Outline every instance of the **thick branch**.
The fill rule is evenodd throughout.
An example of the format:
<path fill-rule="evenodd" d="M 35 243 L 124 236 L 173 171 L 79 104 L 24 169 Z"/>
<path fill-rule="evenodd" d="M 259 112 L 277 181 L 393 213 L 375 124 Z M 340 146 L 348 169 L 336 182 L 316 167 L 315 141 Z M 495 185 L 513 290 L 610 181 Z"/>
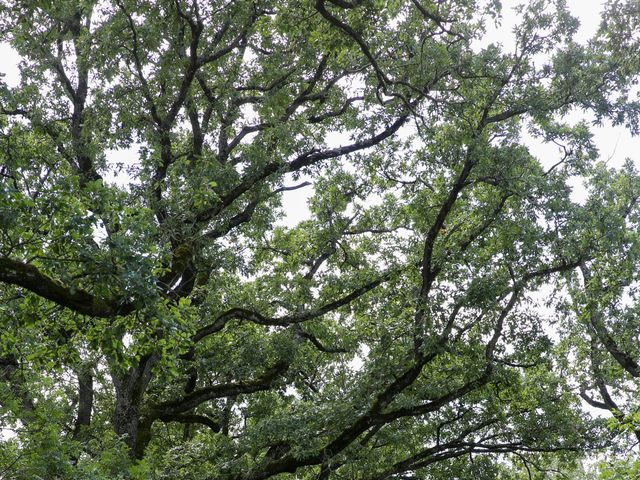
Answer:
<path fill-rule="evenodd" d="M 213 399 L 252 393 L 269 389 L 280 374 L 284 373 L 289 368 L 289 361 L 282 360 L 270 368 L 261 376 L 254 380 L 235 382 L 216 385 L 195 390 L 179 399 L 160 403 L 153 408 L 149 418 L 161 418 L 167 415 L 176 415 L 190 410 L 205 402 Z"/>
<path fill-rule="evenodd" d="M 0 258 L 0 282 L 11 284 L 22 287 L 44 298 L 82 314 L 97 317 L 107 318 L 117 315 L 125 315 L 132 311 L 132 304 L 119 304 L 113 300 L 102 299 L 82 290 L 66 286 L 38 270 L 35 266 L 7 258 Z"/>
<path fill-rule="evenodd" d="M 192 338 L 193 342 L 198 342 L 207 336 L 222 330 L 228 321 L 235 319 L 239 319 L 262 325 L 277 326 L 284 326 L 299 323 L 317 318 L 348 304 L 377 287 L 390 278 L 394 274 L 398 272 L 395 269 L 384 274 L 372 281 L 365 284 L 359 288 L 336 300 L 314 309 L 306 310 L 296 314 L 282 317 L 266 317 L 259 313 L 254 311 L 242 308 L 233 308 L 225 312 L 218 317 L 215 322 L 199 329 Z"/>
<path fill-rule="evenodd" d="M 160 420 L 166 423 L 171 422 L 177 422 L 185 424 L 201 424 L 206 426 L 210 428 L 214 433 L 218 433 L 221 431 L 221 427 L 220 423 L 215 421 L 209 417 L 204 415 L 194 414 L 164 414 L 159 417 Z"/>

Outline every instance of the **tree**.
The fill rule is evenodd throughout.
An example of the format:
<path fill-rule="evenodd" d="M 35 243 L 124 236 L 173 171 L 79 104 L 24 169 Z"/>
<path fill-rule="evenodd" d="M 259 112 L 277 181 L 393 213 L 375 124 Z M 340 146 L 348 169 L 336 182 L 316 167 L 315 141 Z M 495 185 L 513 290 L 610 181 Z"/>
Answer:
<path fill-rule="evenodd" d="M 596 119 L 637 126 L 637 105 L 627 98 L 639 70 L 633 42 L 620 42 L 621 22 L 606 23 L 588 46 L 571 41 L 578 24 L 562 2 L 533 1 L 522 10 L 515 48 L 477 47 L 486 23 L 499 18 L 499 3 L 466 0 L 386 2 L 352 0 L 203 2 L 175 0 L 86 2 L 11 1 L 2 5 L 2 32 L 22 57 L 20 85 L 1 91 L 0 272 L 3 330 L 0 336 L 1 420 L 16 433 L 4 441 L 2 474 L 11 478 L 189 478 L 262 479 L 294 473 L 301 478 L 522 478 L 567 465 L 584 449 L 605 444 L 603 433 L 583 413 L 536 304 L 536 291 L 544 284 L 564 285 L 565 279 L 625 242 L 603 227 L 608 211 L 595 188 L 585 206 L 572 200 L 569 183 L 577 177 L 600 178 L 587 123 L 571 124 L 566 117 L 577 108 L 590 111 Z M 292 226 L 283 221 L 286 192 L 311 186 L 310 218 Z M 559 158 L 541 163 L 521 140 L 524 132 L 560 147 Z M 637 214 L 637 195 L 613 190 L 611 202 Z M 637 173 L 629 168 L 619 177 L 636 185 Z M 614 3 L 607 19 L 619 18 L 622 4 Z M 125 160 L 126 150 L 137 152 L 133 162 Z M 625 15 L 637 14 L 631 1 Z"/>
<path fill-rule="evenodd" d="M 640 463 L 631 451 L 640 439 L 640 421 L 636 397 L 640 374 L 636 341 L 638 333 L 637 320 L 638 220 L 636 204 L 639 192 L 636 171 L 629 161 L 624 169 L 616 173 L 603 168 L 593 177 L 594 196 L 591 207 L 597 202 L 599 220 L 593 230 L 602 233 L 602 238 L 615 238 L 602 252 L 581 266 L 571 279 L 571 303 L 567 309 L 565 348 L 577 359 L 575 372 L 580 385 L 580 396 L 593 408 L 605 411 L 611 415 L 610 428 L 614 435 L 620 435 L 618 462 L 612 463 L 612 472 L 626 471 L 625 478 L 633 478 Z M 622 478 L 612 474 L 602 478 Z"/>

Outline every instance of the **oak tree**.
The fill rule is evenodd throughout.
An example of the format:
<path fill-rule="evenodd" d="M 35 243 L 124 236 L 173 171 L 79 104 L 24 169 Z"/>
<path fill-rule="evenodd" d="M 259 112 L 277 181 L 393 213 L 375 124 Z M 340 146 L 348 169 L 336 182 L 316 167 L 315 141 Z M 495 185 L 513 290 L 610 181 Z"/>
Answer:
<path fill-rule="evenodd" d="M 186 479 L 347 478 L 525 478 L 568 467 L 586 450 L 610 444 L 609 432 L 582 411 L 579 392 L 589 403 L 608 406 L 597 359 L 590 378 L 564 364 L 563 351 L 588 351 L 555 338 L 579 326 L 589 329 L 599 359 L 606 350 L 616 359 L 635 355 L 633 322 L 614 348 L 601 318 L 617 291 L 637 276 L 633 259 L 616 268 L 637 230 L 640 180 L 632 166 L 617 172 L 600 165 L 587 123 L 571 121 L 577 111 L 636 130 L 638 106 L 631 97 L 640 66 L 632 27 L 639 20 L 637 2 L 611 2 L 596 37 L 582 45 L 572 39 L 579 25 L 562 1 L 533 0 L 521 8 L 513 45 L 481 44 L 487 26 L 500 20 L 500 2 L 467 0 L 231 0 L 20 0 L 0 3 L 1 36 L 21 55 L 19 84 L 0 83 L 0 422 L 3 428 L 0 475 L 9 478 L 182 478 Z M 554 305 L 565 304 L 569 328 L 555 326 L 540 308 L 540 288 L 552 289 Z M 297 223 L 287 219 L 293 190 L 309 191 L 308 216 Z M 537 158 L 530 142 L 557 145 L 555 158 Z M 570 187 L 582 178 L 591 184 L 585 201 L 577 201 Z"/>

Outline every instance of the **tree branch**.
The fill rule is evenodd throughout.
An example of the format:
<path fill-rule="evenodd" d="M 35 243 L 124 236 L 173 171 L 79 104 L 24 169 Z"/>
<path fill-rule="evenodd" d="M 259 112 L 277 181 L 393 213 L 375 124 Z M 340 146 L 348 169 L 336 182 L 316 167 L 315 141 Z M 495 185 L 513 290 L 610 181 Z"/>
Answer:
<path fill-rule="evenodd" d="M 210 335 L 222 330 L 228 322 L 233 319 L 239 319 L 249 321 L 260 325 L 277 326 L 286 326 L 311 320 L 322 316 L 339 308 L 348 304 L 377 287 L 397 273 L 397 269 L 388 272 L 354 290 L 345 296 L 314 309 L 307 310 L 291 315 L 279 317 L 266 317 L 258 312 L 238 307 L 228 310 L 222 314 L 211 324 L 204 327 L 200 328 L 192 338 L 192 342 L 197 342 Z"/>
<path fill-rule="evenodd" d="M 11 284 L 22 287 L 46 299 L 77 312 L 89 316 L 107 318 L 119 315 L 125 315 L 133 311 L 133 305 L 126 303 L 120 304 L 112 299 L 103 299 L 95 296 L 83 290 L 66 286 L 45 274 L 32 265 L 7 258 L 0 258 L 0 282 Z"/>

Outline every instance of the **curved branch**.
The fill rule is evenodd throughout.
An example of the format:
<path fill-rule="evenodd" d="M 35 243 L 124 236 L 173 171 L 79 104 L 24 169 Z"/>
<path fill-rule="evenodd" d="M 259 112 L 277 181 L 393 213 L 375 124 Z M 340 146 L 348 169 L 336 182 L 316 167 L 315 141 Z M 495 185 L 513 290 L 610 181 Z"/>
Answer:
<path fill-rule="evenodd" d="M 215 421 L 209 417 L 204 415 L 194 414 L 167 414 L 159 416 L 159 420 L 160 420 L 166 423 L 171 422 L 177 422 L 185 424 L 201 424 L 206 426 L 210 428 L 214 433 L 218 433 L 221 431 L 221 427 L 220 423 Z"/>
<path fill-rule="evenodd" d="M 197 342 L 210 335 L 222 330 L 228 322 L 233 319 L 239 319 L 262 325 L 277 326 L 286 326 L 311 320 L 322 316 L 339 308 L 348 304 L 372 290 L 391 278 L 398 270 L 392 270 L 369 282 L 348 294 L 334 301 L 317 308 L 303 311 L 299 313 L 292 315 L 280 317 L 266 317 L 258 312 L 243 308 L 238 307 L 228 310 L 220 315 L 213 323 L 198 330 L 192 338 L 192 342 Z"/>
<path fill-rule="evenodd" d="M 104 299 L 93 295 L 85 290 L 73 288 L 65 285 L 43 273 L 36 266 L 7 258 L 0 258 L 0 282 L 22 287 L 44 298 L 82 314 L 94 317 L 108 318 L 118 315 L 126 315 L 133 310 L 132 304 L 120 304 L 112 299 Z"/>
<path fill-rule="evenodd" d="M 290 361 L 286 360 L 281 360 L 270 368 L 266 370 L 264 374 L 256 379 L 247 381 L 234 382 L 225 384 L 220 384 L 195 390 L 179 399 L 163 402 L 157 405 L 152 409 L 152 413 L 149 415 L 150 419 L 162 418 L 164 416 L 174 416 L 190 410 L 205 402 L 213 399 L 233 396 L 267 390 L 270 388 L 279 375 L 285 372 L 289 367 Z"/>

